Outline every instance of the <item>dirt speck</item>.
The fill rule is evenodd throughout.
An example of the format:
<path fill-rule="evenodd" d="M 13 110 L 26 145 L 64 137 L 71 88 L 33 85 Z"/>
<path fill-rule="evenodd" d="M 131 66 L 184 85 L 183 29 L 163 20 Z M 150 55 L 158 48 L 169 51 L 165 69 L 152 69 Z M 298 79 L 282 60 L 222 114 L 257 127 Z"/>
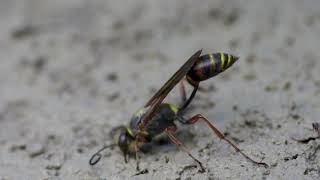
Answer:
<path fill-rule="evenodd" d="M 17 39 L 17 40 L 26 38 L 34 35 L 38 33 L 39 32 L 39 28 L 38 28 L 34 26 L 29 24 L 30 25 L 25 25 L 17 28 L 12 31 L 11 36 L 13 39 Z"/>
<path fill-rule="evenodd" d="M 112 73 L 108 73 L 106 76 L 106 80 L 113 82 L 116 82 L 118 79 L 118 75 L 114 72 L 110 72 Z"/>
<path fill-rule="evenodd" d="M 27 145 L 27 152 L 28 152 L 30 157 L 33 158 L 45 153 L 46 152 L 46 148 L 43 144 L 37 143 L 31 143 Z"/>

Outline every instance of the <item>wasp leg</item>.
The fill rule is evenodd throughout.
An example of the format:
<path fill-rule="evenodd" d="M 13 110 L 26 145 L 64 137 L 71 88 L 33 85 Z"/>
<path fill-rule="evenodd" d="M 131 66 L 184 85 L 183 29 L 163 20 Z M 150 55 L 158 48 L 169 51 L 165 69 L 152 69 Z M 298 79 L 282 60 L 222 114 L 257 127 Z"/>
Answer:
<path fill-rule="evenodd" d="M 125 163 L 128 163 L 128 157 L 127 159 L 128 154 L 127 153 L 123 153 Z"/>
<path fill-rule="evenodd" d="M 198 163 L 201 169 L 200 168 L 199 172 L 205 172 L 205 169 L 200 161 L 193 156 L 184 144 L 171 133 L 172 132 L 176 131 L 176 127 L 174 126 L 170 127 L 167 127 L 165 130 L 165 131 L 167 134 L 170 140 L 185 152 L 195 161 Z"/>
<path fill-rule="evenodd" d="M 193 86 L 194 88 L 190 96 L 179 109 L 179 113 L 183 113 L 183 112 L 191 102 L 193 99 L 198 89 L 199 85 L 198 84 Z"/>
<path fill-rule="evenodd" d="M 251 158 L 246 154 L 237 147 L 239 146 L 236 145 L 227 138 L 211 123 L 207 118 L 200 114 L 197 114 L 188 120 L 183 123 L 186 124 L 193 124 L 197 122 L 199 120 L 204 120 L 207 124 L 219 138 L 225 141 L 229 144 L 238 152 L 246 158 L 252 162 L 259 165 L 263 165 L 263 166 L 267 167 L 269 166 L 265 163 L 261 161 L 260 162 L 256 161 Z"/>
<path fill-rule="evenodd" d="M 135 147 L 135 151 L 136 165 L 136 170 L 139 171 L 140 171 L 139 162 L 139 151 L 138 142 L 136 139 Z"/>
<path fill-rule="evenodd" d="M 186 94 L 185 85 L 184 87 L 183 79 L 182 79 L 179 84 L 179 89 L 182 101 L 182 105 L 185 101 L 186 102 L 187 99 Z"/>

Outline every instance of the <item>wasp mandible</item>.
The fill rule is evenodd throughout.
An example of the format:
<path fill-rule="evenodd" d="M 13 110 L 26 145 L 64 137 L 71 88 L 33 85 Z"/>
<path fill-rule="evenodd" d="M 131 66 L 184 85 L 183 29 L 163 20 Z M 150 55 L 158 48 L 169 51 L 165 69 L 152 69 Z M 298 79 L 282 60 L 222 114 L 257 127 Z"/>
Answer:
<path fill-rule="evenodd" d="M 192 155 L 185 145 L 173 134 L 177 129 L 175 122 L 178 121 L 183 124 L 190 125 L 195 123 L 200 120 L 203 120 L 216 135 L 221 139 L 225 141 L 233 147 L 236 151 L 255 164 L 260 165 L 268 166 L 267 163 L 255 161 L 241 150 L 237 145 L 223 135 L 223 133 L 204 116 L 200 114 L 195 115 L 190 118 L 184 117 L 184 112 L 194 97 L 198 89 L 200 82 L 208 79 L 221 73 L 233 65 L 239 58 L 233 55 L 224 53 L 213 53 L 201 55 L 202 50 L 199 50 L 186 61 L 180 68 L 155 94 L 148 102 L 133 115 L 127 127 L 123 126 L 114 129 L 113 137 L 116 142 L 108 146 L 105 146 L 92 156 L 89 162 L 90 166 L 96 164 L 101 158 L 101 151 L 109 147 L 118 145 L 124 156 L 125 162 L 127 162 L 128 155 L 135 155 L 137 163 L 137 170 L 139 170 L 139 152 L 148 150 L 147 144 L 153 141 L 157 141 L 163 135 L 189 155 L 192 159 L 198 163 L 201 172 L 205 172 L 205 169 L 200 161 Z M 177 107 L 176 105 L 168 103 L 162 103 L 165 98 L 168 94 L 180 81 L 180 92 L 183 102 L 181 106 Z M 187 99 L 183 81 L 184 77 L 193 88 L 191 95 Z"/>

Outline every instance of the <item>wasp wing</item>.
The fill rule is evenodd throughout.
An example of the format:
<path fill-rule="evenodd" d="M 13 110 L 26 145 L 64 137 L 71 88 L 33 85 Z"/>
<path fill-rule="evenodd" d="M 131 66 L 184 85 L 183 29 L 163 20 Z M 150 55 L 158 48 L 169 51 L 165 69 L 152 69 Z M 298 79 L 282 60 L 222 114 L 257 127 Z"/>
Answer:
<path fill-rule="evenodd" d="M 190 57 L 186 63 L 182 65 L 178 71 L 164 84 L 147 103 L 145 106 L 146 107 L 150 106 L 157 98 L 161 98 L 162 96 L 163 100 L 166 96 L 173 88 L 188 72 L 194 64 L 200 55 L 202 50 L 200 50 Z"/>
<path fill-rule="evenodd" d="M 198 59 L 201 54 L 202 50 L 199 50 L 187 60 L 185 64 L 183 64 L 180 68 L 155 94 L 147 103 L 144 107 L 149 107 L 148 111 L 147 111 L 142 120 L 142 125 L 141 129 L 145 127 L 152 117 L 157 108 L 162 102 L 168 94 L 174 87 L 189 71 Z"/>

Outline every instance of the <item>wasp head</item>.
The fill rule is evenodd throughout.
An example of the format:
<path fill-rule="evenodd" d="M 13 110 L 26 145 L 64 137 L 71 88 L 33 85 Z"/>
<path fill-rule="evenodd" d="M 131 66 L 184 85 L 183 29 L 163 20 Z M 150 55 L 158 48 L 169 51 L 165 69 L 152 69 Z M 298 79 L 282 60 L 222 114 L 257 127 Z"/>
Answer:
<path fill-rule="evenodd" d="M 127 132 L 127 128 L 124 126 L 120 126 L 113 129 L 110 134 L 114 140 L 114 142 L 118 145 L 120 149 L 123 153 L 124 154 L 125 162 L 127 162 L 127 156 L 132 150 L 132 146 L 131 148 L 133 141 L 134 143 L 134 138 L 130 136 L 131 135 Z"/>

